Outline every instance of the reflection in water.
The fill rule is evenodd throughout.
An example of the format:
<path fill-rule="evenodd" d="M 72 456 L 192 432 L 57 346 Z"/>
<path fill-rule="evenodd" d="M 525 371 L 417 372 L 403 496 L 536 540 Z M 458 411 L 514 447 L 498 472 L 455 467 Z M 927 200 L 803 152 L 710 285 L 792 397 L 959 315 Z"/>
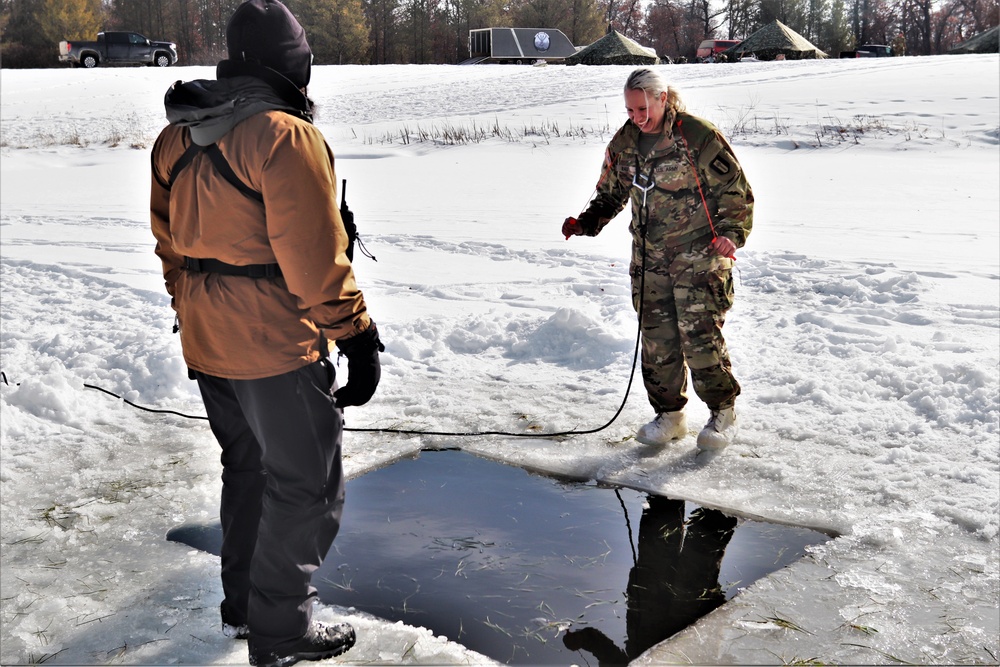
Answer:
<path fill-rule="evenodd" d="M 681 630 L 725 602 L 726 597 L 719 582 L 722 559 L 737 524 L 736 519 L 715 510 L 701 508 L 695 509 L 685 523 L 685 502 L 651 495 L 640 520 L 637 556 L 628 577 L 626 619 L 627 636 L 624 651 L 596 627 L 589 627 L 567 632 L 562 640 L 569 650 L 584 650 L 596 657 L 601 665 L 617 665 L 626 664 L 654 645 Z"/>

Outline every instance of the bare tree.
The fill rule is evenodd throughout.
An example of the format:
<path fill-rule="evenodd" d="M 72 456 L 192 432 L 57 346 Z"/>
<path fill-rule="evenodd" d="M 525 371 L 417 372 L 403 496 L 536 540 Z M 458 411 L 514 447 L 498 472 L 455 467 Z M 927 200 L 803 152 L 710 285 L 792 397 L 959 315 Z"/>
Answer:
<path fill-rule="evenodd" d="M 691 0 L 689 7 L 689 16 L 700 24 L 703 37 L 714 37 L 717 29 L 722 25 L 725 16 L 726 12 L 724 7 L 720 9 L 713 9 L 711 0 Z"/>
<path fill-rule="evenodd" d="M 728 26 L 727 39 L 740 39 L 749 36 L 757 26 L 755 22 L 758 12 L 758 6 L 755 0 L 728 0 L 726 9 Z"/>
<path fill-rule="evenodd" d="M 654 48 L 658 54 L 669 56 L 674 59 L 682 58 L 693 60 L 699 44 L 705 35 L 702 21 L 697 17 L 692 17 L 688 7 L 681 5 L 678 0 L 657 0 L 648 6 L 644 20 L 644 42 Z"/>

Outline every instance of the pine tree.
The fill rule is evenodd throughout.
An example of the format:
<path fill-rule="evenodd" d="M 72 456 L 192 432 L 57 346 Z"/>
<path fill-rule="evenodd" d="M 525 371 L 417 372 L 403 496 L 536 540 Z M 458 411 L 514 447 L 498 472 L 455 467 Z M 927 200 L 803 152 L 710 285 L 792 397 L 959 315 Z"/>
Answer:
<path fill-rule="evenodd" d="M 37 15 L 39 29 L 45 39 L 52 43 L 57 43 L 61 40 L 94 40 L 98 31 L 102 28 L 101 0 L 42 0 Z"/>
<path fill-rule="evenodd" d="M 848 11 L 845 0 L 833 0 L 828 17 L 821 30 L 818 46 L 828 53 L 829 57 L 837 57 L 841 51 L 854 50 L 854 39 L 848 19 Z"/>
<path fill-rule="evenodd" d="M 289 0 L 287 4 L 305 30 L 314 56 L 315 65 L 361 63 L 368 61 L 370 37 L 361 0 Z"/>

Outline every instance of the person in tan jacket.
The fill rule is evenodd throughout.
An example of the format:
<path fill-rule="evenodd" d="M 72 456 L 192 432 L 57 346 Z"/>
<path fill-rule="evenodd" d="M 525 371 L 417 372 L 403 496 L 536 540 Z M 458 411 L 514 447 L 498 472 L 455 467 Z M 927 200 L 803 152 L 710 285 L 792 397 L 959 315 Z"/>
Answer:
<path fill-rule="evenodd" d="M 218 64 L 217 79 L 174 83 L 164 97 L 168 123 L 152 149 L 151 225 L 179 330 L 184 359 L 201 392 L 212 429 L 222 449 L 222 623 L 226 635 L 248 639 L 250 665 L 275 665 L 336 656 L 352 647 L 356 635 L 348 623 L 322 624 L 310 618 L 316 591 L 310 583 L 339 530 L 344 494 L 341 449 L 344 407 L 367 403 L 380 381 L 379 351 L 384 350 L 347 256 L 348 237 L 336 203 L 336 177 L 332 152 L 312 120 L 312 104 L 306 94 L 313 59 L 304 31 L 289 10 L 277 0 L 247 0 L 236 9 L 227 27 L 228 58 Z M 348 383 L 338 389 L 330 353 L 331 340 L 348 360 Z"/>

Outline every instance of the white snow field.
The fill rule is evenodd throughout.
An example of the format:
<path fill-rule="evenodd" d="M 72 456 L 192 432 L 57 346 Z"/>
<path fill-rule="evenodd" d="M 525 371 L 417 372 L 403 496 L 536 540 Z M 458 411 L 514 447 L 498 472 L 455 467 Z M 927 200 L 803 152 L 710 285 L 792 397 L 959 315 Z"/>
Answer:
<path fill-rule="evenodd" d="M 425 437 L 354 432 L 345 436 L 345 467 L 354 477 L 427 447 L 451 446 L 517 465 L 615 483 L 769 520 L 818 527 L 841 534 L 799 561 L 753 584 L 726 605 L 638 658 L 635 664 L 996 664 L 1000 658 L 1000 548 L 1000 57 L 989 55 L 663 66 L 693 112 L 712 120 L 730 137 L 756 195 L 755 230 L 738 256 L 737 301 L 725 329 L 741 385 L 741 439 L 718 456 L 697 455 L 693 437 L 708 413 L 692 395 L 689 437 L 661 450 L 640 446 L 631 436 L 652 414 L 639 379 L 618 421 L 598 433 L 565 438 Z M 163 539 L 172 525 L 216 517 L 220 484 L 217 446 L 205 421 L 141 411 L 83 384 L 99 386 L 144 406 L 203 415 L 195 384 L 188 380 L 148 225 L 149 149 L 163 122 L 162 97 L 170 82 L 215 76 L 212 68 L 0 71 L 2 299 L 0 661 L 4 664 L 246 664 L 246 647 L 220 634 L 218 558 Z M 585 207 L 598 177 L 605 144 L 626 118 L 621 93 L 628 67 L 317 66 L 310 89 L 366 244 L 379 261 L 356 258 L 357 277 L 387 346 L 380 390 L 371 404 L 347 412 L 348 427 L 531 432 L 596 428 L 609 420 L 624 398 L 637 328 L 629 299 L 627 213 L 596 238 L 562 239 L 561 221 Z M 319 618 L 346 618 L 358 627 L 359 644 L 338 661 L 363 664 L 466 664 L 492 661 L 428 631 L 325 605 Z"/>

